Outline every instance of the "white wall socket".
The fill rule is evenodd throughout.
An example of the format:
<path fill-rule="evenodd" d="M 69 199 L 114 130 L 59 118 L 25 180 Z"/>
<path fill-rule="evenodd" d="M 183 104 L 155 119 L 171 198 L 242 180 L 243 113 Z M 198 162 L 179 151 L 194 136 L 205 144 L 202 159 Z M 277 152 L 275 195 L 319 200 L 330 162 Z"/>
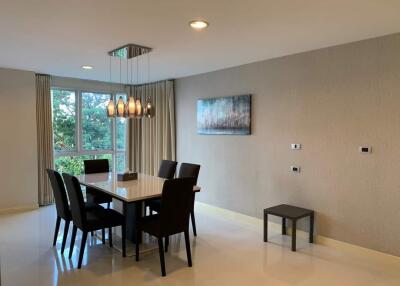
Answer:
<path fill-rule="evenodd" d="M 300 173 L 300 166 L 290 166 L 290 170 L 295 173 Z"/>
<path fill-rule="evenodd" d="M 299 143 L 292 143 L 291 145 L 291 149 L 294 150 L 300 150 L 301 148 L 301 144 Z"/>

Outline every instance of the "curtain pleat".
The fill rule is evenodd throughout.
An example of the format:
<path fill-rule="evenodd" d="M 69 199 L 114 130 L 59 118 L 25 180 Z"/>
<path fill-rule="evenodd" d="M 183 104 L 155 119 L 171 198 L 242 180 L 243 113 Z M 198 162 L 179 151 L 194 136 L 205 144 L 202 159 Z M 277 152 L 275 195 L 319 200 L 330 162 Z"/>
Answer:
<path fill-rule="evenodd" d="M 53 168 L 53 148 L 52 125 L 51 95 L 50 92 L 51 78 L 47 75 L 42 75 L 36 74 L 36 110 L 37 132 L 37 144 L 38 166 L 38 197 L 39 205 L 43 206 L 45 205 L 52 204 L 54 200 L 50 182 L 47 175 L 46 168 Z"/>
<path fill-rule="evenodd" d="M 149 97 L 154 106 L 154 118 L 130 119 L 128 129 L 128 160 L 130 169 L 142 173 L 153 175 L 157 175 L 160 164 L 163 159 L 176 160 L 175 141 L 175 113 L 174 90 L 174 82 L 170 80 L 155 83 L 137 86 L 131 86 L 130 91 L 136 98 L 140 98 L 144 104 Z"/>

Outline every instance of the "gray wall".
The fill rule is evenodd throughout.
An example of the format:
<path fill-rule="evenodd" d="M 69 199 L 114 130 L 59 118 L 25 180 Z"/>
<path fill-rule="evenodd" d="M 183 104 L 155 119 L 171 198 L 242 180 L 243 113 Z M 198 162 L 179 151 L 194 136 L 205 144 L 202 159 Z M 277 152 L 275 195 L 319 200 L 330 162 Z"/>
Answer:
<path fill-rule="evenodd" d="M 38 203 L 37 175 L 37 146 L 36 123 L 35 79 L 35 74 L 32 72 L 7 69 L 0 68 L 0 209 L 35 207 Z"/>
<path fill-rule="evenodd" d="M 180 162 L 195 162 L 202 165 L 199 182 L 203 189 L 197 200 L 260 218 L 263 208 L 282 203 L 287 203 L 314 209 L 317 213 L 317 234 L 400 256 L 400 148 L 400 34 L 378 38 L 279 58 L 177 80 L 176 84 L 177 130 L 177 155 Z M 196 134 L 196 100 L 202 98 L 245 94 L 252 93 L 252 136 L 202 136 Z M 358 153 L 358 147 L 363 144 L 373 146 L 373 154 L 366 155 Z M 297 175 L 289 172 L 289 165 L 298 164 L 303 170 Z M 304 148 L 300 151 L 290 151 L 290 143 L 302 143 Z"/>

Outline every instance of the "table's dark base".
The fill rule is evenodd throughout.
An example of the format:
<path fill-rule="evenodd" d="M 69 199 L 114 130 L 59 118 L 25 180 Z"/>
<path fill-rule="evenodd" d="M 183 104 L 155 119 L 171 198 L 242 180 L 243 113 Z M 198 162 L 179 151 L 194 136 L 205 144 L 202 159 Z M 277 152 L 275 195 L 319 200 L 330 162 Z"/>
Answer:
<path fill-rule="evenodd" d="M 136 223 L 138 218 L 142 216 L 143 207 L 142 206 L 142 202 L 138 202 L 134 203 L 123 203 L 124 213 L 126 220 L 126 239 L 130 240 L 131 242 L 136 243 L 136 233 L 137 227 Z M 141 240 L 137 243 L 141 243 Z"/>
<path fill-rule="evenodd" d="M 297 224 L 297 220 L 306 217 L 310 218 L 309 240 L 310 244 L 314 242 L 313 234 L 314 232 L 314 211 L 310 210 L 302 209 L 304 211 L 297 216 L 290 216 L 286 214 L 285 210 L 295 210 L 301 208 L 285 205 L 284 206 L 281 211 L 276 212 L 275 209 L 280 206 L 274 207 L 274 212 L 269 212 L 270 208 L 264 210 L 264 242 L 268 242 L 268 214 L 277 216 L 282 217 L 282 235 L 286 235 L 287 233 L 286 220 L 288 219 L 292 221 L 292 243 L 291 250 L 296 252 L 296 240 Z"/>

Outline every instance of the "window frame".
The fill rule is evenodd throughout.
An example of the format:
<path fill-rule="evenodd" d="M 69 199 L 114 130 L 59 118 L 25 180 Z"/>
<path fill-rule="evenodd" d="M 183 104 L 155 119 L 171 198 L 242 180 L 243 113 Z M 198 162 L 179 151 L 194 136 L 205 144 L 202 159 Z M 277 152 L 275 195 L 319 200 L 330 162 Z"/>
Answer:
<path fill-rule="evenodd" d="M 57 158 L 62 157 L 69 157 L 88 155 L 93 155 L 112 154 L 112 170 L 115 171 L 117 163 L 117 154 L 121 154 L 126 157 L 126 143 L 125 146 L 125 150 L 117 149 L 116 137 L 117 123 L 117 118 L 111 119 L 111 131 L 112 149 L 86 150 L 83 147 L 82 132 L 83 134 L 82 115 L 83 117 L 82 108 L 82 104 L 83 100 L 82 95 L 84 93 L 105 94 L 110 95 L 115 103 L 118 98 L 116 97 L 122 94 L 128 97 L 126 90 L 112 90 L 114 91 L 97 89 L 63 87 L 58 85 L 54 85 L 56 86 L 51 86 L 51 90 L 56 90 L 54 89 L 69 91 L 75 93 L 75 142 L 76 146 L 75 150 L 61 151 L 53 149 L 54 167 L 55 169 L 55 162 Z M 125 137 L 127 130 L 127 123 L 125 126 Z M 52 102 L 52 109 L 53 107 L 53 100 Z M 125 161 L 125 168 L 127 167 Z"/>

